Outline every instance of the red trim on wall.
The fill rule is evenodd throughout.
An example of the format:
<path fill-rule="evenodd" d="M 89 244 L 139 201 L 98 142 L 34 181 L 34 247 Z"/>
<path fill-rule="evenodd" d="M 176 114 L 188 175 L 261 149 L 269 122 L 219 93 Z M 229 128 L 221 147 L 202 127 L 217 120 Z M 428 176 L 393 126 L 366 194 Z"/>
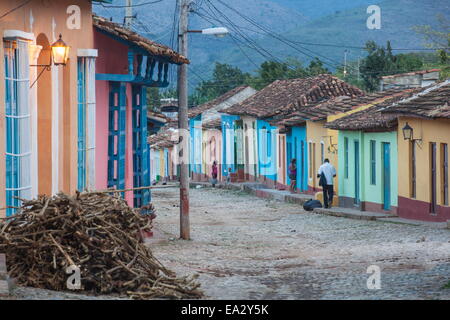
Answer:
<path fill-rule="evenodd" d="M 445 222 L 450 219 L 450 207 L 437 205 L 437 214 L 430 214 L 430 209 L 431 203 L 423 201 L 402 197 L 398 197 L 398 216 L 402 218 L 418 220 L 434 222 Z"/>

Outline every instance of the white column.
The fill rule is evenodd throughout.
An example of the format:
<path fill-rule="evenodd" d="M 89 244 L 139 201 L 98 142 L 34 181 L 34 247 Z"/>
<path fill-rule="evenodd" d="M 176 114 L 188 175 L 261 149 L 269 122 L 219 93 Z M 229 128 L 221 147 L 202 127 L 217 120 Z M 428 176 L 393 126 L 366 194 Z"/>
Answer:
<path fill-rule="evenodd" d="M 98 51 L 94 49 L 78 49 L 78 57 L 84 57 L 86 60 L 86 129 L 86 188 L 89 190 L 95 190 L 95 181 L 96 183 L 95 174 L 96 176 L 95 165 L 96 129 L 96 96 L 95 75 L 96 71 L 95 66 L 96 58 L 98 55 Z"/>
<path fill-rule="evenodd" d="M 58 177 L 59 179 L 59 114 L 60 105 L 59 96 L 60 82 L 59 72 L 59 68 L 53 66 L 51 70 L 52 76 L 52 131 L 51 143 L 52 145 L 52 194 L 56 194 L 60 191 Z"/>
<path fill-rule="evenodd" d="M 37 93 L 37 83 L 30 90 L 29 101 L 30 107 L 31 129 L 31 168 L 30 172 L 31 176 L 31 183 L 32 187 L 31 192 L 31 197 L 33 198 L 37 197 L 38 193 L 38 126 Z M 40 45 L 30 44 L 29 49 L 29 61 L 30 65 L 36 65 L 42 48 Z M 30 67 L 30 83 L 33 83 L 37 77 L 38 73 L 38 67 Z"/>

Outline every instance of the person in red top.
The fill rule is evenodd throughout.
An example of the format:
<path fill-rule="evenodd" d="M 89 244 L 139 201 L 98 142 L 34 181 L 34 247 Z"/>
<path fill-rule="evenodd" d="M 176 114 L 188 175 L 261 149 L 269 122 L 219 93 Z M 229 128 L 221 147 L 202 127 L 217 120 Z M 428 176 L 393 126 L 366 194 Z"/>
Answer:
<path fill-rule="evenodd" d="M 212 171 L 211 176 L 212 174 L 212 186 L 215 187 L 215 185 L 217 182 L 218 170 L 217 163 L 218 162 L 214 161 L 212 167 Z"/>

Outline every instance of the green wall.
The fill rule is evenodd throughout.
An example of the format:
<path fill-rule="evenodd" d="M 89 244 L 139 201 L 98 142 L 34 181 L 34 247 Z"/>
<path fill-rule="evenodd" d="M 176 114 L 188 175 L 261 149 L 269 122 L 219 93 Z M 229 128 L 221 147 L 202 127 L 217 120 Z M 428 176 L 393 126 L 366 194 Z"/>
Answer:
<path fill-rule="evenodd" d="M 353 198 L 355 197 L 355 152 L 354 141 L 358 139 L 360 146 L 360 168 L 359 172 L 360 196 L 360 201 L 364 201 L 382 204 L 384 200 L 383 189 L 383 162 L 382 143 L 390 143 L 390 169 L 391 177 L 390 185 L 391 191 L 390 202 L 391 206 L 397 206 L 398 196 L 398 174 L 397 131 L 390 132 L 368 133 L 357 131 L 339 131 L 338 145 L 339 169 L 339 196 Z M 371 184 L 370 140 L 376 141 L 375 160 L 376 158 L 376 180 L 374 185 Z M 345 157 L 344 138 L 348 137 L 348 179 L 345 175 Z"/>

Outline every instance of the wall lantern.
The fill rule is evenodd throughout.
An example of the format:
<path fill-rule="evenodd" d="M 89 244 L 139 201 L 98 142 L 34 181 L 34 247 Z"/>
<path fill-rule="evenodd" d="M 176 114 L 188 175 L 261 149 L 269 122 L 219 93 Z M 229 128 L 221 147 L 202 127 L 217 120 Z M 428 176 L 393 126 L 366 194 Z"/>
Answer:
<path fill-rule="evenodd" d="M 404 140 L 408 140 L 412 141 L 413 139 L 413 129 L 406 121 L 406 125 L 405 125 L 402 130 L 403 132 Z"/>
<path fill-rule="evenodd" d="M 412 127 L 406 122 L 405 126 L 402 129 L 404 140 L 409 140 L 409 141 L 417 143 L 422 141 L 422 139 L 415 139 L 414 136 L 414 131 Z"/>
<path fill-rule="evenodd" d="M 51 54 L 49 64 L 43 65 L 42 64 L 36 65 L 30 65 L 36 67 L 42 67 L 44 68 L 39 74 L 35 81 L 34 81 L 30 87 L 30 89 L 33 87 L 42 75 L 45 70 L 50 71 L 52 66 L 52 65 L 59 66 L 59 65 L 66 66 L 69 56 L 70 47 L 66 45 L 66 43 L 62 40 L 62 36 L 60 33 L 59 38 L 56 42 L 51 45 Z"/>
<path fill-rule="evenodd" d="M 62 40 L 62 36 L 60 33 L 59 38 L 56 42 L 51 45 L 52 55 L 53 62 L 55 66 L 61 65 L 65 66 L 67 63 L 69 55 L 70 47 L 66 45 L 66 43 Z"/>

